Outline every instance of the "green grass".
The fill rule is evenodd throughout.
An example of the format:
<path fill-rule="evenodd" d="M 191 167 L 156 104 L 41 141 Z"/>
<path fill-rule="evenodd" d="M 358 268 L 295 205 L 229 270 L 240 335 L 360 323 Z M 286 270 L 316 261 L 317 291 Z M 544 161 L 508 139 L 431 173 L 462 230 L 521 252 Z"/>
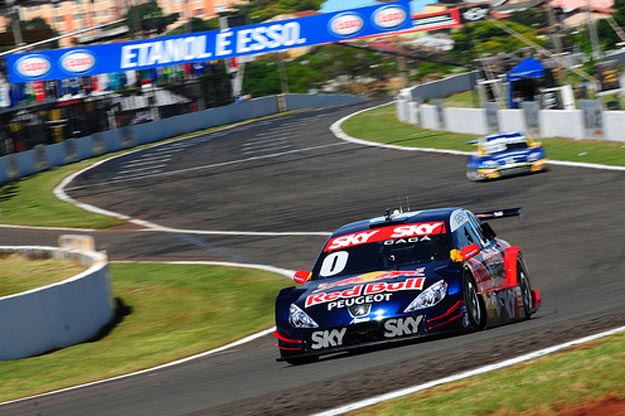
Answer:
<path fill-rule="evenodd" d="M 360 416 L 369 416 L 392 415 L 397 416 L 422 414 L 430 416 L 495 416 L 530 415 L 553 416 L 567 414 L 563 409 L 581 405 L 590 401 L 609 396 L 625 401 L 625 334 L 621 333 L 574 349 L 568 352 L 551 355 L 506 369 L 439 386 L 425 391 L 354 412 Z"/>
<path fill-rule="evenodd" d="M 375 142 L 412 147 L 418 147 L 438 149 L 448 149 L 464 151 L 471 151 L 472 147 L 464 143 L 468 140 L 474 139 L 480 136 L 427 130 L 405 123 L 399 123 L 396 118 L 395 106 L 391 104 L 367 111 L 349 119 L 343 125 L 343 129 L 347 135 Z M 544 145 L 548 158 L 552 160 L 602 164 L 616 166 L 625 166 L 625 143 L 557 138 L 539 139 Z"/>
<path fill-rule="evenodd" d="M 91 213 L 58 199 L 53 193 L 54 188 L 66 177 L 100 159 L 92 159 L 59 167 L 6 184 L 0 187 L 0 223 L 12 225 L 59 227 L 86 228 L 104 228 L 122 224 L 121 220 L 111 217 Z"/>
<path fill-rule="evenodd" d="M 0 401 L 4 401 L 135 371 L 202 352 L 267 328 L 273 326 L 273 302 L 280 288 L 290 286 L 293 282 L 282 276 L 258 270 L 197 265 L 130 264 L 111 264 L 113 294 L 131 310 L 112 331 L 97 342 L 87 342 L 36 357 L 0 362 Z"/>
<path fill-rule="evenodd" d="M 55 283 L 71 277 L 87 269 L 80 262 L 74 261 L 51 258 L 45 259 L 29 259 L 18 254 L 14 253 L 4 257 L 0 257 L 0 297 L 15 294 L 39 287 Z"/>
<path fill-rule="evenodd" d="M 88 342 L 37 357 L 0 363 L 0 401 L 53 390 L 149 367 L 210 349 L 259 330 L 269 328 L 273 323 L 273 301 L 278 290 L 292 283 L 283 277 L 257 271 L 204 266 L 112 264 L 113 292 L 131 311 L 112 331 L 96 342 Z M 436 388 L 407 399 L 391 402 L 357 414 L 507 415 L 519 413 L 552 414 L 565 403 L 580 403 L 601 395 L 625 396 L 625 373 L 624 366 L 625 336 L 619 335 L 592 348 L 587 346 L 574 352 L 544 358 L 537 362 Z M 97 160 L 92 159 L 49 171 L 0 187 L 0 223 L 39 226 L 102 228 L 121 224 L 119 220 L 86 212 L 56 199 L 51 191 L 63 178 Z M 395 121 L 395 107 L 391 105 L 366 112 L 348 120 L 343 126 L 347 134 L 368 140 L 400 145 L 469 151 L 466 141 L 477 136 L 425 130 Z M 542 140 L 551 159 L 618 165 L 625 165 L 625 147 L 620 143 L 592 142 L 553 138 Z"/>

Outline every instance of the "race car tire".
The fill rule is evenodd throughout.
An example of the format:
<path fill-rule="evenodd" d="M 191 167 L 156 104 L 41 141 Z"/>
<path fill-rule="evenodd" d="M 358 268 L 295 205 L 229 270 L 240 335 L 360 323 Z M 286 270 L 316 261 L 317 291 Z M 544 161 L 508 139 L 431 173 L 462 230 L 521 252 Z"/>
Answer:
<path fill-rule="evenodd" d="M 465 271 L 462 281 L 462 290 L 467 312 L 468 324 L 468 329 L 475 331 L 482 329 L 485 325 L 485 316 L 480 297 L 477 291 L 477 287 L 473 276 L 467 271 Z"/>
<path fill-rule="evenodd" d="M 484 177 L 480 174 L 474 171 L 466 171 L 466 176 L 469 181 L 476 182 L 480 182 L 484 180 Z"/>
<path fill-rule="evenodd" d="M 530 319 L 533 311 L 533 301 L 531 285 L 526 271 L 522 264 L 519 262 L 517 266 L 517 281 L 521 291 L 522 298 L 522 302 L 525 315 L 524 319 Z"/>

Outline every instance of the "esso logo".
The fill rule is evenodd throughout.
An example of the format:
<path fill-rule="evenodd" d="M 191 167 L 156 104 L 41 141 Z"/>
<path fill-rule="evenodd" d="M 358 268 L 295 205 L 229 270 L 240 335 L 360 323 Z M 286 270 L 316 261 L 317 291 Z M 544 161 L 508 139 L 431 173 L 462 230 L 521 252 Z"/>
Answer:
<path fill-rule="evenodd" d="M 60 62 L 61 67 L 66 71 L 72 73 L 83 73 L 88 71 L 95 66 L 95 57 L 88 51 L 81 50 L 79 51 L 72 51 L 65 54 L 61 57 Z"/>
<path fill-rule="evenodd" d="M 42 76 L 46 74 L 50 71 L 51 67 L 51 63 L 45 56 L 41 55 L 29 55 L 18 60 L 15 65 L 17 72 L 24 77 L 31 78 L 37 78 Z"/>
<path fill-rule="evenodd" d="M 364 26 L 364 22 L 361 16 L 355 13 L 347 12 L 349 13 L 342 13 L 332 18 L 329 23 L 329 27 L 330 31 L 338 36 L 346 37 L 351 36 L 361 31 Z"/>
<path fill-rule="evenodd" d="M 388 6 L 380 9 L 375 12 L 372 17 L 373 22 L 376 27 L 383 29 L 389 29 L 394 28 L 399 26 L 406 21 L 407 15 L 406 11 L 400 7 L 394 6 Z"/>

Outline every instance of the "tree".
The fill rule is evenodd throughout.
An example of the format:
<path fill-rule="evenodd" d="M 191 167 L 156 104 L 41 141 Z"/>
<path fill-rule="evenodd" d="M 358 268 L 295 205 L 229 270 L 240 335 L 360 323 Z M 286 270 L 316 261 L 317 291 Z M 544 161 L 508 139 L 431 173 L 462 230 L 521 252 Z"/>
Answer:
<path fill-rule="evenodd" d="M 495 55 L 501 53 L 512 53 L 529 45 L 512 35 L 500 28 L 488 22 L 477 22 L 468 25 L 471 29 L 473 52 L 476 57 L 487 55 Z M 464 59 L 465 62 L 469 59 L 471 54 L 465 53 L 470 50 L 469 41 L 466 30 L 460 30 L 453 33 L 454 47 L 452 54 L 459 59 Z M 523 37 L 531 41 L 544 47 L 546 42 L 539 35 L 538 30 L 510 21 L 506 21 L 505 25 Z"/>
<path fill-rule="evenodd" d="M 164 15 L 155 0 L 150 0 L 149 2 L 130 7 L 126 15 L 127 23 L 130 33 L 133 38 L 137 35 L 142 35 L 146 32 L 151 33 L 162 33 L 168 25 L 178 20 L 179 16 L 178 13 Z"/>
<path fill-rule="evenodd" d="M 257 0 L 245 5 L 235 6 L 237 8 L 237 12 L 249 16 L 251 22 L 256 23 L 264 21 L 276 16 L 284 14 L 307 10 L 319 10 L 325 0 L 289 0 L 261 1 Z"/>
<path fill-rule="evenodd" d="M 195 17 L 190 19 L 189 23 L 179 26 L 172 30 L 167 32 L 167 35 L 172 35 L 188 33 L 190 28 L 190 32 L 202 32 L 206 31 L 217 30 L 220 28 L 218 19 L 203 20 Z"/>

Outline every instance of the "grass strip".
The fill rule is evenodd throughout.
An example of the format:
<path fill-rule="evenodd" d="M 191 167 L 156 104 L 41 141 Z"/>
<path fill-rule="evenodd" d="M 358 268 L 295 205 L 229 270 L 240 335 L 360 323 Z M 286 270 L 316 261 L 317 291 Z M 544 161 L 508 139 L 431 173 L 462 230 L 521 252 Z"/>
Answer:
<path fill-rule="evenodd" d="M 8 183 L 0 187 L 0 223 L 11 225 L 80 228 L 105 228 L 123 224 L 124 221 L 112 217 L 91 213 L 66 202 L 59 200 L 53 193 L 54 188 L 59 185 L 64 178 L 88 166 L 102 158 L 95 158 L 68 165 L 62 166 Z"/>
<path fill-rule="evenodd" d="M 362 409 L 352 413 L 361 416 L 393 415 L 397 416 L 423 414 L 431 416 L 497 416 L 530 415 L 552 416 L 568 414 L 566 410 L 599 399 L 609 397 L 625 401 L 625 368 L 622 364 L 625 359 L 625 334 L 621 333 L 555 354 L 509 368 L 473 377 L 465 380 L 438 386 L 422 392 Z M 621 408 L 625 411 L 625 402 Z"/>
<path fill-rule="evenodd" d="M 342 126 L 345 133 L 351 136 L 374 142 L 412 147 L 418 147 L 438 149 L 448 149 L 464 151 L 472 151 L 472 147 L 464 143 L 468 140 L 475 139 L 479 135 L 474 135 L 428 130 L 406 123 L 401 123 L 397 121 L 395 104 L 390 104 L 361 113 L 347 120 Z M 550 160 L 603 164 L 613 166 L 625 166 L 625 143 L 587 140 L 577 140 L 561 138 L 544 138 L 539 140 L 544 146 Z"/>
<path fill-rule="evenodd" d="M 86 269 L 80 262 L 53 258 L 43 259 L 29 259 L 17 253 L 14 253 L 4 257 L 0 256 L 0 297 L 15 294 L 62 281 L 80 273 Z"/>
<path fill-rule="evenodd" d="M 273 326 L 273 303 L 278 290 L 293 283 L 283 276 L 253 269 L 229 268 L 205 265 L 115 264 L 111 268 L 113 294 L 122 305 L 125 315 L 115 327 L 96 342 L 87 342 L 36 357 L 0 362 L 0 402 L 148 368 L 205 351 Z"/>

